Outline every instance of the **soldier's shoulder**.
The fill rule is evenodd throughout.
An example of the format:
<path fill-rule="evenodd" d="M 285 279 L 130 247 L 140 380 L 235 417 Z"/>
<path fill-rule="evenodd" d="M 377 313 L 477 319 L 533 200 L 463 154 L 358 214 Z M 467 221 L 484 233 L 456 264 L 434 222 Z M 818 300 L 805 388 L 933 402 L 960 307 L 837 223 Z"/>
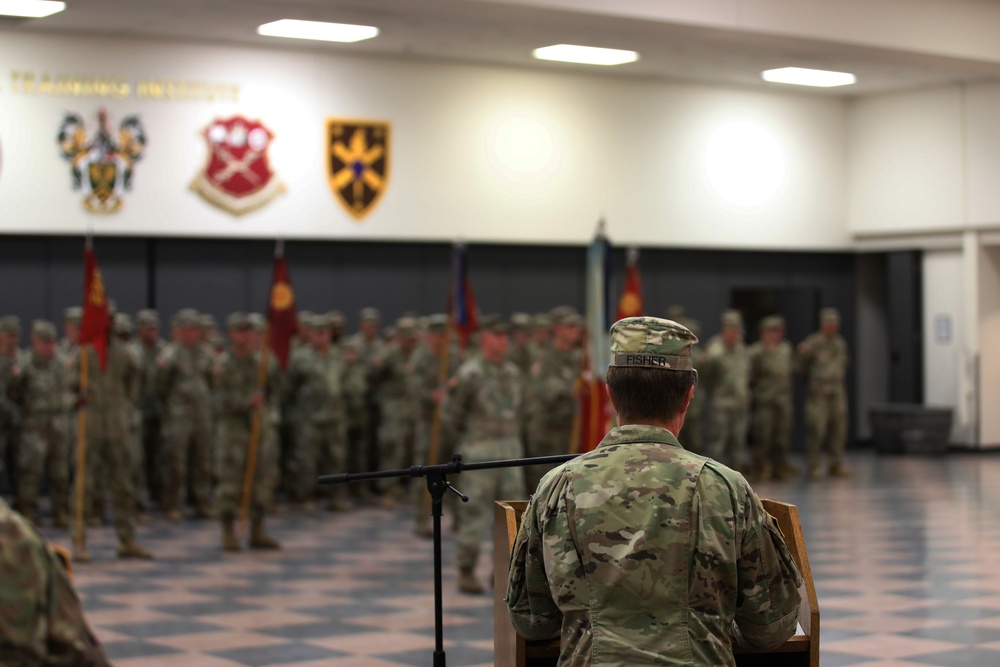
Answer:
<path fill-rule="evenodd" d="M 0 499 L 0 573 L 7 575 L 15 567 L 23 567 L 24 563 L 19 561 L 26 557 L 42 558 L 47 552 L 44 540 L 24 517 L 12 510 L 6 502 Z"/>

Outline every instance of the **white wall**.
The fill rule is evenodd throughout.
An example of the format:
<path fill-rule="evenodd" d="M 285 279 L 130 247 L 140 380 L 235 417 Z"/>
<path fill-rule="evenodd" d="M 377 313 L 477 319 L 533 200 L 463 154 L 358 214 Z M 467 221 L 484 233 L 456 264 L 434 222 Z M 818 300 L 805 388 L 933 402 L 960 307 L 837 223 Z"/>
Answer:
<path fill-rule="evenodd" d="M 980 399 L 980 425 L 979 442 L 984 445 L 996 447 L 1000 445 L 1000 412 L 997 408 L 996 399 L 1000 394 L 1000 345 L 996 345 L 1000 338 L 1000 246 L 982 247 L 979 264 L 979 338 L 981 342 L 979 375 Z"/>
<path fill-rule="evenodd" d="M 953 408 L 955 412 L 953 439 L 967 441 L 969 418 L 964 402 L 965 380 L 963 374 L 967 357 L 965 346 L 963 289 L 964 272 L 962 251 L 958 250 L 926 251 L 923 256 L 924 342 L 924 395 L 926 404 Z"/>
<path fill-rule="evenodd" d="M 0 233 L 81 233 L 91 224 L 97 233 L 156 235 L 500 241 L 522 243 L 586 243 L 600 217 L 605 215 L 614 241 L 647 245 L 748 248 L 841 249 L 851 244 L 846 224 L 846 103 L 819 97 L 492 67 L 355 57 L 316 51 L 261 50 L 164 42 L 3 34 L 0 40 Z M 94 125 L 98 107 L 108 107 L 114 124 L 127 114 L 140 113 L 149 134 L 147 154 L 135 169 L 134 188 L 120 213 L 98 217 L 81 209 L 81 194 L 69 188 L 69 167 L 56 149 L 55 136 L 64 112 L 79 111 Z M 207 157 L 200 131 L 214 118 L 237 113 L 263 120 L 275 133 L 270 160 L 289 191 L 265 208 L 237 219 L 208 205 L 187 188 Z M 389 188 L 380 205 L 360 225 L 348 217 L 335 201 L 325 179 L 325 121 L 330 115 L 391 120 L 394 140 Z M 37 73 L 169 78 L 240 84 L 239 102 L 122 100 L 26 95 L 14 91 L 9 73 L 24 70 Z M 783 174 L 770 201 L 746 207 L 729 203 L 716 191 L 706 171 L 705 152 L 715 131 L 732 122 L 753 123 L 767 133 Z M 764 167 L 750 159 L 740 181 L 759 176 Z"/>

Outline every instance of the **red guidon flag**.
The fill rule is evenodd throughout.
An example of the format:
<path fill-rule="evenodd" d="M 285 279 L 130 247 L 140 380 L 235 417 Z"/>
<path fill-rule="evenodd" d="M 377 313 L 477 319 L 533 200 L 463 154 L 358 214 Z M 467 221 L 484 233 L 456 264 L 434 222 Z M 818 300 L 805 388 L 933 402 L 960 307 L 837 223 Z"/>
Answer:
<path fill-rule="evenodd" d="M 272 281 L 267 314 L 269 334 L 269 344 L 282 369 L 287 368 L 291 340 L 297 332 L 297 318 L 295 298 L 288 274 L 288 270 L 283 254 L 282 243 L 276 246 Z"/>
<path fill-rule="evenodd" d="M 85 267 L 83 311 L 78 342 L 82 350 L 88 344 L 93 345 L 97 353 L 101 370 L 105 370 L 107 363 L 107 348 L 110 331 L 110 321 L 107 300 L 103 280 L 90 239 L 88 238 L 85 249 Z"/>
<path fill-rule="evenodd" d="M 620 320 L 624 318 L 642 316 L 644 312 L 644 306 L 641 282 L 638 265 L 638 252 L 637 248 L 631 248 L 628 253 L 623 291 L 618 303 L 616 320 Z"/>

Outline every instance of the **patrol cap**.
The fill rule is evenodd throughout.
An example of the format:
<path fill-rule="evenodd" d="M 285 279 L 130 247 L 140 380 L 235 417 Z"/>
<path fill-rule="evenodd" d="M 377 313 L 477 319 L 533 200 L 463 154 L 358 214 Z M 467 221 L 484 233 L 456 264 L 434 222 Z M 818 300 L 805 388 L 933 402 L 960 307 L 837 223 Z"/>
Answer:
<path fill-rule="evenodd" d="M 181 327 L 189 327 L 198 326 L 199 322 L 199 316 L 196 310 L 187 308 L 177 311 L 173 318 L 173 325 Z"/>
<path fill-rule="evenodd" d="M 299 326 L 313 326 L 309 323 L 315 315 L 312 311 L 302 310 L 297 312 L 297 320 Z"/>
<path fill-rule="evenodd" d="M 330 311 L 326 314 L 330 320 L 331 326 L 338 327 L 343 327 L 345 323 L 345 317 L 340 311 L 334 310 Z"/>
<path fill-rule="evenodd" d="M 244 330 L 251 329 L 252 327 L 247 314 L 243 312 L 233 312 L 226 317 L 226 326 L 227 330 Z"/>
<path fill-rule="evenodd" d="M 552 321 L 554 325 L 569 326 L 583 326 L 583 317 L 574 309 L 570 307 L 561 307 L 551 311 Z"/>
<path fill-rule="evenodd" d="M 522 312 L 516 312 L 511 315 L 510 320 L 512 327 L 516 330 L 522 330 L 530 328 L 532 324 L 532 318 L 530 314 Z"/>
<path fill-rule="evenodd" d="M 622 319 L 613 324 L 610 331 L 611 343 L 611 367 L 649 368 L 695 372 L 692 356 L 692 346 L 698 342 L 698 338 L 688 329 L 675 321 L 653 317 L 643 316 Z"/>
<path fill-rule="evenodd" d="M 39 340 L 48 341 L 52 341 L 56 340 L 56 329 L 53 323 L 47 320 L 34 320 L 31 329 L 31 335 Z"/>
<path fill-rule="evenodd" d="M 262 332 L 266 330 L 267 326 L 267 321 L 263 314 L 255 312 L 247 314 L 247 318 L 252 329 L 257 332 Z"/>
<path fill-rule="evenodd" d="M 820 323 L 833 323 L 840 324 L 840 312 L 835 308 L 828 307 L 822 309 L 820 312 Z"/>
<path fill-rule="evenodd" d="M 726 309 L 722 315 L 721 322 L 723 327 L 734 327 L 743 328 L 744 324 L 742 315 L 739 310 L 731 309 Z"/>
<path fill-rule="evenodd" d="M 159 326 L 159 317 L 157 311 L 152 309 L 143 309 L 138 312 L 136 316 L 136 324 L 140 326 Z"/>
<path fill-rule="evenodd" d="M 448 321 L 448 315 L 441 313 L 433 314 L 427 317 L 427 323 L 426 327 L 428 331 L 435 332 L 441 332 L 447 327 Z"/>
<path fill-rule="evenodd" d="M 395 325 L 396 333 L 402 335 L 411 336 L 416 333 L 418 327 L 417 318 L 410 316 L 404 316 L 399 319 Z"/>
<path fill-rule="evenodd" d="M 381 318 L 379 310 L 373 307 L 367 307 L 360 310 L 359 320 L 362 322 L 369 321 L 378 323 Z"/>
<path fill-rule="evenodd" d="M 310 317 L 308 326 L 316 330 L 327 330 L 331 328 L 333 324 L 333 320 L 328 313 L 324 313 L 320 314 L 314 314 Z"/>
<path fill-rule="evenodd" d="M 19 317 L 15 315 L 7 315 L 9 316 L 0 317 L 0 332 L 13 335 L 19 335 L 21 331 L 21 322 Z"/>
<path fill-rule="evenodd" d="M 73 324 L 78 324 L 82 321 L 83 310 L 80 306 L 76 306 L 65 308 L 63 315 L 63 319 L 64 323 Z"/>
<path fill-rule="evenodd" d="M 686 310 L 684 306 L 679 304 L 672 304 L 666 309 L 667 319 L 678 322 L 683 322 L 683 320 L 686 316 Z"/>
<path fill-rule="evenodd" d="M 533 316 L 532 321 L 532 325 L 535 329 L 546 328 L 550 327 L 552 324 L 552 317 L 547 313 L 538 313 Z"/>
<path fill-rule="evenodd" d="M 509 333 L 511 327 L 508 321 L 498 314 L 487 314 L 480 317 L 479 322 L 479 331 L 486 331 L 494 333 Z"/>
<path fill-rule="evenodd" d="M 207 313 L 199 314 L 198 322 L 200 327 L 206 330 L 213 330 L 217 328 L 217 324 L 215 319 L 213 315 Z"/>
<path fill-rule="evenodd" d="M 772 315 L 762 319 L 759 324 L 759 330 L 779 329 L 783 329 L 786 327 L 785 320 L 782 315 Z"/>
<path fill-rule="evenodd" d="M 132 334 L 134 330 L 132 318 L 127 313 L 115 313 L 113 320 L 113 330 L 115 334 Z"/>

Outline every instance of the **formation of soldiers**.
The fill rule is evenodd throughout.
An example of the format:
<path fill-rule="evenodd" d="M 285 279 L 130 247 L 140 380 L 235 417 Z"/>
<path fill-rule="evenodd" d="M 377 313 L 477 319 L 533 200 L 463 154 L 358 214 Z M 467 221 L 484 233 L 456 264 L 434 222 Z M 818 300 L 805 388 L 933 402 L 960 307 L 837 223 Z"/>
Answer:
<path fill-rule="evenodd" d="M 93 525 L 104 521 L 105 491 L 111 496 L 121 557 L 152 557 L 134 540 L 134 525 L 158 507 L 169 520 L 219 518 L 224 550 L 242 549 L 236 531 L 250 439 L 257 439 L 256 475 L 249 504 L 251 548 L 281 548 L 262 526 L 278 495 L 293 509 L 343 511 L 368 503 L 388 508 L 411 504 L 417 534 L 429 535 L 429 509 L 422 484 L 412 484 L 409 495 L 400 480 L 319 488 L 315 481 L 318 474 L 343 471 L 360 472 L 445 462 L 458 452 L 467 461 L 567 453 L 574 438 L 582 356 L 583 318 L 569 306 L 538 314 L 484 315 L 468 349 L 461 350 L 443 315 L 405 315 L 385 330 L 376 308 L 362 309 L 357 334 L 346 336 L 343 314 L 299 312 L 299 328 L 286 370 L 261 360 L 267 322 L 261 314 L 232 313 L 220 333 L 212 317 L 185 308 L 172 317 L 166 341 L 156 311 L 115 315 L 106 371 L 91 370 L 86 392 L 79 387 L 79 309 L 66 309 L 61 341 L 50 321 L 32 323 L 30 350 L 17 349 L 22 327 L 17 317 L 0 317 L 0 453 L 19 511 L 38 522 L 38 496 L 43 479 L 48 487 L 53 525 L 66 528 L 75 514 L 71 497 L 79 409 L 86 407 L 87 446 L 84 520 Z M 742 317 L 734 310 L 722 315 L 722 331 L 695 354 L 701 382 L 680 439 L 685 446 L 762 479 L 795 475 L 787 459 L 791 429 L 792 373 L 798 371 L 807 378 L 807 472 L 812 479 L 821 476 L 820 451 L 829 451 L 829 475 L 846 475 L 841 459 L 846 437 L 845 348 L 836 311 L 825 309 L 820 330 L 795 349 L 784 338 L 784 321 L 776 315 L 761 322 L 761 341 L 745 346 Z M 506 473 L 467 475 L 460 482 L 472 502 L 458 506 L 460 588 L 468 593 L 482 590 L 473 573 L 493 498 L 525 497 L 548 468 L 534 466 Z M 698 324 L 674 308 L 667 315 L 698 333 Z M 96 353 L 90 348 L 89 369 L 98 369 Z M 84 546 L 75 557 L 89 559 Z"/>

